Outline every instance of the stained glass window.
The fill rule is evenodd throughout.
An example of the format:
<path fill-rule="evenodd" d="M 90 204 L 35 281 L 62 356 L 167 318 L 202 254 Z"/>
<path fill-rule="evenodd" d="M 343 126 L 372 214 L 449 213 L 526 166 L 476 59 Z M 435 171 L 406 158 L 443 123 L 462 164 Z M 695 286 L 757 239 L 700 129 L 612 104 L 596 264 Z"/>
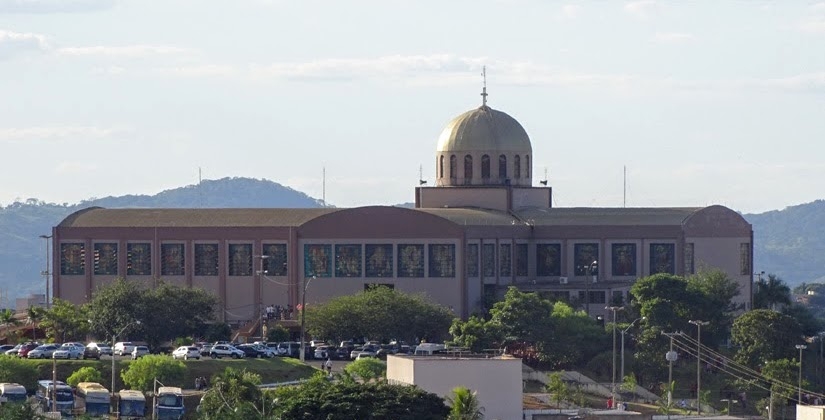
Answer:
<path fill-rule="evenodd" d="M 695 274 L 694 255 L 694 243 L 686 243 L 684 251 L 685 257 L 684 255 L 685 269 L 684 267 L 685 274 Z"/>
<path fill-rule="evenodd" d="M 94 260 L 94 275 L 118 275 L 118 243 L 95 243 L 94 246 L 93 256 Z"/>
<path fill-rule="evenodd" d="M 466 253 L 466 271 L 467 277 L 477 278 L 479 274 L 479 249 L 478 244 L 467 244 Z"/>
<path fill-rule="evenodd" d="M 484 277 L 489 278 L 496 276 L 496 248 L 495 244 L 483 244 L 482 249 L 482 273 Z"/>
<path fill-rule="evenodd" d="M 740 275 L 751 275 L 750 252 L 750 243 L 740 243 Z"/>
<path fill-rule="evenodd" d="M 144 276 L 152 275 L 151 266 L 151 243 L 127 243 L 127 275 Z"/>
<path fill-rule="evenodd" d="M 650 246 L 650 275 L 661 273 L 675 274 L 674 250 L 675 246 L 674 244 L 660 244 L 652 243 Z"/>
<path fill-rule="evenodd" d="M 512 274 L 512 261 L 511 244 L 500 244 L 499 256 L 500 258 L 499 265 L 500 277 L 510 277 Z"/>
<path fill-rule="evenodd" d="M 611 256 L 612 276 L 636 276 L 637 269 L 636 258 L 636 244 L 630 243 L 613 243 L 611 251 Z"/>
<path fill-rule="evenodd" d="M 455 277 L 455 245 L 451 244 L 428 244 L 429 256 L 429 277 Z"/>
<path fill-rule="evenodd" d="M 161 276 L 181 276 L 185 275 L 185 251 L 184 244 L 168 243 L 170 244 L 161 244 Z"/>
<path fill-rule="evenodd" d="M 554 276 L 561 276 L 561 244 L 536 244 L 536 264 L 537 276 L 541 277 Z"/>
<path fill-rule="evenodd" d="M 252 244 L 229 244 L 229 276 L 251 276 L 253 273 L 253 269 Z"/>
<path fill-rule="evenodd" d="M 365 244 L 366 256 L 366 277 L 393 277 L 393 246 L 390 244 Z"/>
<path fill-rule="evenodd" d="M 485 180 L 490 178 L 490 159 L 489 155 L 484 155 L 482 156 L 481 165 L 481 175 L 482 179 L 486 179 Z"/>
<path fill-rule="evenodd" d="M 469 183 L 473 176 L 473 160 L 472 156 L 468 154 L 469 155 L 465 155 L 464 162 L 464 175 L 465 183 Z"/>
<path fill-rule="evenodd" d="M 598 244 L 594 243 L 581 243 L 577 244 L 574 244 L 574 271 L 576 276 L 585 276 L 598 275 L 596 267 L 598 267 L 592 263 L 598 261 Z M 592 266 L 594 272 L 590 272 Z"/>
<path fill-rule="evenodd" d="M 61 275 L 85 275 L 85 244 L 81 243 L 61 243 L 60 246 L 61 253 L 60 258 Z"/>
<path fill-rule="evenodd" d="M 515 154 L 514 159 L 514 178 L 518 179 L 521 178 L 521 164 L 520 156 Z"/>
<path fill-rule="evenodd" d="M 195 244 L 194 248 L 195 256 L 194 262 L 195 264 L 195 276 L 217 276 L 219 272 L 219 255 L 218 244 L 214 243 L 209 243 L 207 244 Z"/>
<path fill-rule="evenodd" d="M 456 179 L 458 174 L 457 167 L 457 159 L 456 155 L 451 155 L 450 158 L 450 179 L 452 180 Z"/>
<path fill-rule="evenodd" d="M 529 275 L 528 252 L 528 244 L 516 244 L 515 249 L 515 264 L 516 276 L 525 277 Z"/>
<path fill-rule="evenodd" d="M 506 156 L 502 154 L 502 155 L 499 156 L 499 179 L 503 180 L 507 178 L 507 160 Z"/>
<path fill-rule="evenodd" d="M 335 277 L 362 277 L 362 247 L 360 244 L 356 245 L 353 244 L 349 245 L 335 245 Z"/>
<path fill-rule="evenodd" d="M 530 157 L 531 156 L 527 155 L 525 157 L 525 171 L 526 169 L 525 177 L 527 178 L 531 178 L 532 170 L 531 168 Z"/>
<path fill-rule="evenodd" d="M 331 245 L 327 244 L 304 244 L 304 276 L 309 277 L 315 276 L 318 277 L 332 277 L 332 252 Z"/>
<path fill-rule="evenodd" d="M 444 176 L 444 157 L 442 154 L 439 158 L 439 178 L 443 178 Z"/>
<path fill-rule="evenodd" d="M 263 254 L 269 258 L 264 259 L 263 266 L 267 276 L 287 276 L 287 244 L 266 244 L 262 244 Z"/>
<path fill-rule="evenodd" d="M 424 246 L 416 244 L 400 244 L 398 247 L 398 277 L 406 277 L 411 278 L 420 277 L 424 277 Z"/>

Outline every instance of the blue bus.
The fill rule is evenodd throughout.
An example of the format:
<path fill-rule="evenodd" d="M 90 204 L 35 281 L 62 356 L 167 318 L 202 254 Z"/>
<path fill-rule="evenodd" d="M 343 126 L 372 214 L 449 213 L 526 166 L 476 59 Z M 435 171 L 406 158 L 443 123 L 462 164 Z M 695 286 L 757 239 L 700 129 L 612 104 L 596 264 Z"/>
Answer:
<path fill-rule="evenodd" d="M 178 387 L 171 387 L 163 386 L 157 389 L 156 400 L 154 408 L 157 420 L 181 420 L 184 415 L 184 406 L 182 390 Z"/>
<path fill-rule="evenodd" d="M 76 405 L 79 411 L 84 413 L 90 417 L 109 417 L 110 407 L 110 397 L 109 390 L 98 383 L 90 382 L 80 382 L 76 388 Z"/>
<path fill-rule="evenodd" d="M 63 415 L 70 417 L 73 415 L 74 407 L 74 396 L 71 387 L 62 381 L 39 380 L 36 395 L 37 400 L 44 412 L 50 412 L 54 406 Z"/>

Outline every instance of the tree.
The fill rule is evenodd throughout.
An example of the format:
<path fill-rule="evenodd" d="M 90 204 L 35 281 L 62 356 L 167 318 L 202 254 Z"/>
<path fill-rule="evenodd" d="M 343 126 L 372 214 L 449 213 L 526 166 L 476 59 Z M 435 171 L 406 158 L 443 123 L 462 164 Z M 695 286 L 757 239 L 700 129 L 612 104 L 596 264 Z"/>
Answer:
<path fill-rule="evenodd" d="M 75 388 L 79 383 L 84 382 L 95 382 L 100 383 L 103 379 L 100 371 L 93 367 L 87 366 L 79 369 L 74 372 L 66 379 L 66 383 Z"/>
<path fill-rule="evenodd" d="M 788 359 L 766 361 L 761 373 L 769 380 L 770 393 L 767 404 L 774 413 L 779 403 L 796 399 L 796 394 L 797 388 L 792 384 L 796 382 L 796 374 L 798 367 L 798 363 Z M 757 406 L 761 408 L 767 405 L 763 402 Z"/>
<path fill-rule="evenodd" d="M 792 318 L 774 311 L 765 309 L 757 309 L 745 313 L 735 320 L 731 332 L 731 339 L 739 348 L 734 357 L 737 362 L 755 369 L 767 361 L 782 359 L 793 359 L 795 350 L 793 344 L 799 342 L 802 337 L 802 332 L 798 323 Z"/>
<path fill-rule="evenodd" d="M 275 325 L 274 327 L 270 328 L 267 334 L 267 340 L 270 342 L 279 342 L 288 341 L 290 337 L 289 332 L 287 329 L 280 325 Z"/>
<path fill-rule="evenodd" d="M 140 390 L 145 392 L 154 389 L 154 380 L 156 379 L 162 383 L 170 386 L 175 385 L 182 386 L 182 384 L 186 368 L 183 362 L 175 360 L 168 356 L 156 355 L 147 355 L 131 362 L 128 367 L 121 375 L 123 382 L 132 389 Z"/>
<path fill-rule="evenodd" d="M 800 326 L 803 335 L 809 337 L 816 336 L 823 328 L 823 321 L 817 318 L 811 310 L 806 305 L 795 303 L 793 304 L 784 306 L 781 312 L 795 319 Z"/>
<path fill-rule="evenodd" d="M 480 406 L 477 396 L 478 393 L 460 385 L 452 390 L 452 396 L 447 398 L 447 402 L 451 406 L 448 420 L 483 420 L 483 416 L 484 408 Z"/>
<path fill-rule="evenodd" d="M 305 311 L 307 330 L 312 337 L 322 337 L 327 339 L 342 340 L 364 337 L 380 341 L 387 341 L 393 339 L 415 342 L 422 340 L 436 342 L 441 341 L 446 337 L 452 321 L 455 316 L 448 308 L 430 302 L 421 295 L 408 294 L 385 287 L 377 286 L 356 294 L 335 298 L 324 304 L 308 307 Z"/>
<path fill-rule="evenodd" d="M 236 407 L 246 407 L 242 410 L 256 417 L 253 412 L 261 413 L 263 407 L 259 408 L 256 404 L 260 404 L 262 400 L 262 392 L 258 386 L 261 382 L 261 376 L 245 369 L 241 370 L 230 368 L 226 368 L 223 373 L 215 374 L 211 380 L 211 387 L 204 396 L 199 409 L 204 419 L 219 419 L 232 418 L 237 414 Z M 241 418 L 251 418 L 251 416 Z"/>
<path fill-rule="evenodd" d="M 776 310 L 777 305 L 791 305 L 791 298 L 790 289 L 781 278 L 774 274 L 769 274 L 767 280 L 760 277 L 754 285 L 753 306 L 756 309 L 767 309 Z"/>
<path fill-rule="evenodd" d="M 563 372 L 553 372 L 548 375 L 549 379 L 549 383 L 545 386 L 548 393 L 552 394 L 552 399 L 555 400 L 557 407 L 561 413 L 561 403 L 567 400 L 570 396 L 569 388 L 562 378 Z"/>
<path fill-rule="evenodd" d="M 367 382 L 374 380 L 377 381 L 385 377 L 387 368 L 386 363 L 380 360 L 373 358 L 361 358 L 363 359 L 358 359 L 346 365 L 344 369 L 348 374 L 361 378 L 362 381 Z"/>
<path fill-rule="evenodd" d="M 50 309 L 44 311 L 42 316 L 43 320 L 40 324 L 48 337 L 58 342 L 75 341 L 83 341 L 90 328 L 88 313 L 86 305 L 75 305 L 65 300 L 59 299 L 54 299 Z"/>
<path fill-rule="evenodd" d="M 0 405 L 0 418 L 7 420 L 30 420 L 35 419 L 39 420 L 41 419 L 45 420 L 48 418 L 37 412 L 34 404 L 24 403 L 5 402 Z"/>
<path fill-rule="evenodd" d="M 42 319 L 43 309 L 39 307 L 35 306 L 29 306 L 27 310 L 27 321 L 32 327 L 32 339 L 35 340 L 37 339 L 36 334 L 36 329 L 38 322 Z"/>
<path fill-rule="evenodd" d="M 453 338 L 451 344 L 456 346 L 468 348 L 473 352 L 479 353 L 486 349 L 499 348 L 503 338 L 501 325 L 496 322 L 488 322 L 482 318 L 475 316 L 471 316 L 467 321 L 463 321 L 459 318 L 455 318 L 449 331 Z"/>
<path fill-rule="evenodd" d="M 543 362 L 552 368 L 572 368 L 592 359 L 601 352 L 608 348 L 609 342 L 605 329 L 595 322 L 582 310 L 576 310 L 567 303 L 559 301 L 554 303 L 550 321 L 554 332 L 554 338 L 540 344 L 540 357 Z M 585 347 L 580 343 L 588 343 Z"/>
<path fill-rule="evenodd" d="M 19 323 L 15 316 L 15 312 L 10 309 L 3 309 L 0 313 L 0 323 L 4 326 L 6 330 L 4 335 L 7 343 L 10 343 L 9 336 L 9 332 L 11 328 Z"/>

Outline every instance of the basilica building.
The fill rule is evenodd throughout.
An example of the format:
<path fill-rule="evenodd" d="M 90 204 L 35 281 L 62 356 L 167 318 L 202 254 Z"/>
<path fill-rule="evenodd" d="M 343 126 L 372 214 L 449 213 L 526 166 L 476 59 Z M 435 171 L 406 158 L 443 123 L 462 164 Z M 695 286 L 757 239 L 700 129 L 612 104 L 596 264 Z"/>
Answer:
<path fill-rule="evenodd" d="M 378 284 L 413 293 L 420 293 L 466 317 L 488 306 L 510 286 L 568 301 L 595 316 L 607 314 L 605 307 L 626 303 L 630 287 L 638 278 L 661 272 L 687 276 L 703 269 L 721 269 L 739 284 L 741 293 L 734 299 L 741 309 L 750 309 L 753 247 L 752 226 L 739 214 L 721 205 L 691 208 L 552 208 L 552 191 L 545 179 L 534 186 L 531 141 L 524 127 L 514 118 L 487 105 L 485 91 L 481 106 L 453 118 L 441 132 L 435 150 L 435 185 L 415 187 L 415 209 L 374 205 L 356 208 L 160 209 L 137 208 L 121 209 L 89 208 L 73 213 L 53 228 L 54 296 L 77 304 L 87 302 L 97 289 L 120 277 L 152 287 L 159 280 L 184 286 L 202 288 L 219 296 L 222 306 L 219 319 L 238 322 L 256 319 L 267 306 L 298 307 L 304 294 L 308 306 Z"/>

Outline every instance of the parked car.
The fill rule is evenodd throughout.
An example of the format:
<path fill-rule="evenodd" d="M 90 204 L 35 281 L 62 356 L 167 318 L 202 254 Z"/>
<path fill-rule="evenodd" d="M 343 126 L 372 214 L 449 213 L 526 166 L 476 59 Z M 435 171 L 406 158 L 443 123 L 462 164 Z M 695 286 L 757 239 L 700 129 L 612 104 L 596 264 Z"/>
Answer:
<path fill-rule="evenodd" d="M 27 352 L 26 358 L 33 359 L 39 358 L 42 359 L 51 358 L 54 352 L 59 349 L 59 346 L 55 344 L 45 344 L 37 347 Z"/>
<path fill-rule="evenodd" d="M 213 345 L 210 351 L 210 357 L 215 358 L 229 357 L 236 358 L 241 358 L 245 357 L 245 353 L 241 350 L 238 349 L 233 346 L 226 344 Z"/>
<path fill-rule="evenodd" d="M 262 357 L 271 358 L 275 357 L 277 354 L 277 349 L 268 347 L 266 345 L 257 343 L 253 343 L 252 346 L 262 353 Z"/>
<path fill-rule="evenodd" d="M 172 352 L 172 359 L 182 359 L 187 360 L 193 358 L 199 360 L 201 356 L 201 350 L 194 346 L 181 346 Z"/>
<path fill-rule="evenodd" d="M 364 353 L 368 356 L 375 357 L 377 352 L 379 348 L 373 345 L 365 345 L 367 346 L 357 348 L 350 353 L 350 360 L 356 360 L 360 354 Z"/>
<path fill-rule="evenodd" d="M 133 349 L 131 353 L 133 361 L 139 358 L 140 357 L 150 354 L 149 348 L 146 346 L 136 345 Z"/>
<path fill-rule="evenodd" d="M 350 351 L 347 347 L 340 347 L 336 350 L 335 354 L 336 352 L 337 359 L 345 360 L 349 357 Z"/>
<path fill-rule="evenodd" d="M 314 358 L 317 359 L 324 359 L 331 358 L 330 346 L 317 346 L 319 347 L 315 347 L 314 354 Z M 332 348 L 332 352 L 334 352 L 334 348 Z"/>
<path fill-rule="evenodd" d="M 283 342 L 279 344 L 279 352 L 280 356 L 289 357 L 299 358 L 300 354 L 300 342 Z"/>
<path fill-rule="evenodd" d="M 309 344 L 310 344 L 310 347 L 317 347 L 326 345 L 326 341 L 324 340 L 311 340 Z"/>
<path fill-rule="evenodd" d="M 98 359 L 99 361 L 101 355 L 107 355 L 112 356 L 112 350 L 111 346 L 107 343 L 99 343 L 91 342 L 85 346 L 83 356 L 86 359 Z"/>
<path fill-rule="evenodd" d="M 10 349 L 5 351 L 4 354 L 11 356 L 18 356 L 18 352 L 19 350 L 22 346 L 22 344 L 17 344 Z"/>
<path fill-rule="evenodd" d="M 376 354 L 371 352 L 361 352 L 357 355 L 355 360 L 358 360 L 366 358 L 377 358 Z"/>
<path fill-rule="evenodd" d="M 203 342 L 205 343 L 196 343 L 196 347 L 198 347 L 200 352 L 201 357 L 207 357 L 210 355 L 210 351 L 213 345 L 214 344 L 207 343 Z"/>
<path fill-rule="evenodd" d="M 134 343 L 130 342 L 119 342 L 114 345 L 113 350 L 113 354 L 118 356 L 122 356 L 127 354 L 131 354 L 135 347 Z"/>
<path fill-rule="evenodd" d="M 27 357 L 29 352 L 34 349 L 38 347 L 40 344 L 36 343 L 24 343 L 18 350 L 18 356 L 22 358 L 23 358 Z"/>
<path fill-rule="evenodd" d="M 84 356 L 85 346 L 79 343 L 65 343 L 52 353 L 52 358 L 57 359 L 75 359 L 79 360 Z"/>
<path fill-rule="evenodd" d="M 0 345 L 0 354 L 4 354 L 8 351 L 16 347 L 15 345 Z"/>
<path fill-rule="evenodd" d="M 244 357 L 251 358 L 261 358 L 263 354 L 251 345 L 247 344 L 243 344 L 236 347 L 236 348 L 244 353 Z"/>

